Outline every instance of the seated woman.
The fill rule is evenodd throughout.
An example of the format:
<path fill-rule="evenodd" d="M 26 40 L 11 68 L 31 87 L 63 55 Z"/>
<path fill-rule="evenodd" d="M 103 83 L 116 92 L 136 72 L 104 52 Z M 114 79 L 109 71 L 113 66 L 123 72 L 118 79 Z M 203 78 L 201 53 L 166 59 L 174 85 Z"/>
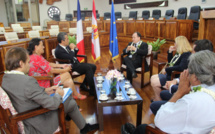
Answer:
<path fill-rule="evenodd" d="M 178 71 L 182 72 L 183 70 L 187 69 L 188 65 L 188 58 L 191 54 L 192 50 L 192 48 L 186 37 L 182 36 L 179 36 L 175 38 L 175 44 L 174 46 L 170 46 L 168 53 L 168 61 L 169 67 L 166 68 L 162 70 L 163 71 L 159 74 L 153 75 L 151 78 L 151 85 L 155 93 L 155 97 L 153 101 L 160 101 L 161 99 L 160 97 L 161 87 L 164 87 L 167 81 L 171 80 L 171 75 L 172 71 Z M 175 51 L 177 52 L 173 58 L 173 51 Z"/>
<path fill-rule="evenodd" d="M 73 98 L 76 99 L 80 99 L 82 100 L 86 98 L 86 96 L 84 95 L 82 95 L 77 92 L 70 74 L 68 72 L 71 70 L 71 66 L 66 64 L 60 64 L 50 63 L 46 60 L 44 59 L 42 55 L 44 52 L 44 46 L 42 41 L 38 38 L 33 38 L 29 43 L 28 51 L 30 56 L 30 65 L 29 76 L 46 76 L 54 74 L 60 74 L 54 78 L 54 85 L 56 85 L 60 82 L 62 84 L 66 87 L 70 87 L 73 91 Z M 38 80 L 38 82 L 40 86 L 45 88 L 50 87 L 50 82 L 47 80 Z"/>

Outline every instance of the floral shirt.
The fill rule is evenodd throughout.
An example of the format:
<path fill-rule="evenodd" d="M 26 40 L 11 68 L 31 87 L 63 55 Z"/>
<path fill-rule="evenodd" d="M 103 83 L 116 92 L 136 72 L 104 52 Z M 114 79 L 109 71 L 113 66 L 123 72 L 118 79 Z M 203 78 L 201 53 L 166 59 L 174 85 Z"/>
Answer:
<path fill-rule="evenodd" d="M 48 61 L 41 56 L 35 54 L 31 54 L 33 55 L 30 55 L 30 65 L 29 76 L 48 76 L 48 72 L 52 71 L 51 70 L 51 66 L 50 66 Z M 40 86 L 45 88 L 50 87 L 50 81 L 48 80 L 38 80 L 38 82 Z"/>

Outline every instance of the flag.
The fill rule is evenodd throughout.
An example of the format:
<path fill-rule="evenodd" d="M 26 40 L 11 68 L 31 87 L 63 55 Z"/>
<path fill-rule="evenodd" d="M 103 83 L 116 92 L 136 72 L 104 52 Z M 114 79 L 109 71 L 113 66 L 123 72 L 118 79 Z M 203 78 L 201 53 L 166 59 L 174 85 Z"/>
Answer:
<path fill-rule="evenodd" d="M 111 16 L 110 30 L 110 34 L 109 49 L 110 54 L 112 57 L 112 61 L 113 61 L 117 58 L 119 57 L 118 43 L 117 36 L 116 25 L 115 18 L 115 14 L 114 9 L 113 0 L 112 1 Z"/>
<path fill-rule="evenodd" d="M 97 21 L 96 14 L 95 4 L 94 0 L 93 0 L 93 4 L 92 17 L 92 30 L 93 28 L 92 35 L 92 48 L 91 46 L 92 52 L 92 57 L 94 61 L 95 62 L 100 59 L 100 50 L 99 37 L 97 25 Z"/>
<path fill-rule="evenodd" d="M 85 55 L 84 44 L 83 33 L 82 22 L 80 9 L 80 5 L 79 0 L 78 0 L 77 5 L 77 47 L 79 50 L 77 54 L 81 55 Z M 78 57 L 79 62 L 83 62 L 84 60 L 84 58 L 82 58 Z"/>

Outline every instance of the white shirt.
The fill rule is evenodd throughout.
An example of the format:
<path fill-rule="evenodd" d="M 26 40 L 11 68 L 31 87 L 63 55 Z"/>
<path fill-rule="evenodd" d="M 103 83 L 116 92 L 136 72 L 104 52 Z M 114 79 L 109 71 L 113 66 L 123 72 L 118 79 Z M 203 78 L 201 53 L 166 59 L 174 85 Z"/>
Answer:
<path fill-rule="evenodd" d="M 135 54 L 137 50 L 137 46 L 140 42 L 140 41 L 136 43 L 132 43 L 135 44 L 136 44 L 136 50 L 134 52 Z M 129 58 L 132 58 L 132 55 L 130 53 Z M 127 51 L 126 49 L 126 53 L 129 53 Z M 130 50 L 129 49 L 129 51 L 130 51 Z"/>
<path fill-rule="evenodd" d="M 215 100 L 208 94 L 204 92 L 197 92 L 189 94 L 188 94 L 183 97 L 176 102 L 175 103 L 171 102 L 167 102 L 167 103 L 161 106 L 156 115 L 154 121 L 156 126 L 163 131 L 167 133 L 174 134 L 207 134 L 211 131 L 214 126 L 215 128 Z M 211 86 L 209 86 L 202 84 L 201 86 L 207 89 L 211 90 L 215 92 L 215 85 Z"/>

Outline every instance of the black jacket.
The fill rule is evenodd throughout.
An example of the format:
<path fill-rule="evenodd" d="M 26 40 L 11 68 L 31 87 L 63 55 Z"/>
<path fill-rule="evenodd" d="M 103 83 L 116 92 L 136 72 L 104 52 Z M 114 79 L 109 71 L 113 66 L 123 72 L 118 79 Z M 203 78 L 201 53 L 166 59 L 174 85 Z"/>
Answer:
<path fill-rule="evenodd" d="M 77 60 L 76 56 L 78 52 L 78 50 L 71 51 L 71 50 L 68 45 L 67 48 L 66 46 L 67 51 L 62 47 L 58 44 L 55 50 L 55 54 L 56 58 L 61 59 L 63 59 L 70 60 L 72 64 L 72 68 L 74 68 L 78 67 L 79 63 L 78 58 Z"/>
<path fill-rule="evenodd" d="M 133 62 L 138 64 L 139 67 L 143 66 L 142 65 L 142 58 L 143 56 L 147 56 L 148 52 L 148 44 L 144 42 L 142 42 L 140 46 L 137 50 L 132 56 L 132 58 Z M 129 56 L 131 54 L 129 50 L 127 54 L 126 51 L 126 50 L 128 46 L 129 46 L 133 43 L 131 41 L 128 45 L 123 51 L 123 53 L 128 55 Z M 149 68 L 147 63 L 145 60 L 145 70 L 148 70 Z"/>

